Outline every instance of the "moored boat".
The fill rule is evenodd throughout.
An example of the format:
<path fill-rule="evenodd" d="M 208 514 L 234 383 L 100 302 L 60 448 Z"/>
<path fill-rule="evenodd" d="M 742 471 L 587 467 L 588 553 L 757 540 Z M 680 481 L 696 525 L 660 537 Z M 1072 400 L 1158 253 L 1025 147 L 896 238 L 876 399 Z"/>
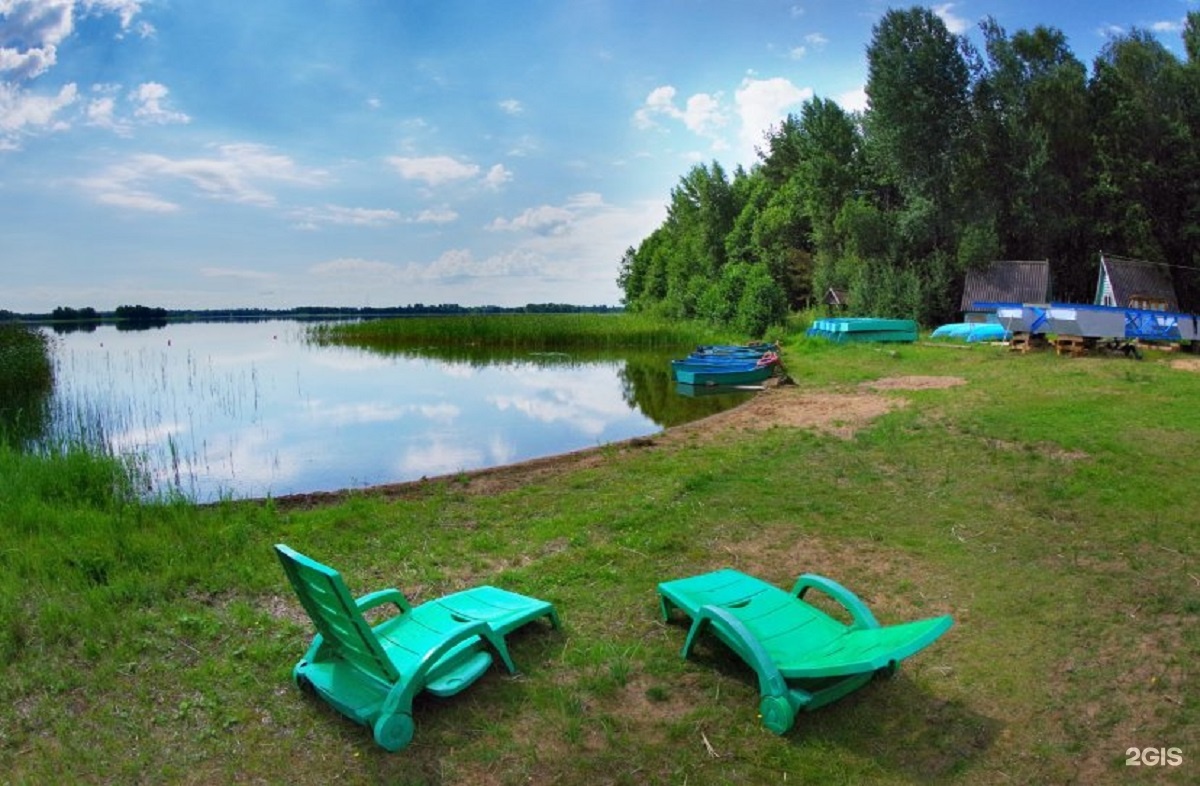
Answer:
<path fill-rule="evenodd" d="M 710 357 L 697 359 L 693 357 L 682 360 L 675 360 L 671 362 L 673 376 L 676 381 L 694 385 L 735 385 L 759 382 L 769 378 L 774 372 L 774 368 L 779 362 L 778 355 L 772 352 L 768 352 L 757 358 Z"/>
<path fill-rule="evenodd" d="M 706 368 L 676 368 L 674 373 L 677 382 L 692 385 L 717 385 L 724 386 L 750 384 L 763 381 L 771 377 L 774 372 L 774 364 L 733 368 L 723 368 L 718 366 Z"/>

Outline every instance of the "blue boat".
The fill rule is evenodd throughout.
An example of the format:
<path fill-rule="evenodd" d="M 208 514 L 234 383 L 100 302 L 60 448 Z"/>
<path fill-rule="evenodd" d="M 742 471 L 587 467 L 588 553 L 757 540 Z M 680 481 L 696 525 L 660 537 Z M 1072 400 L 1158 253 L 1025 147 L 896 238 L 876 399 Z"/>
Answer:
<path fill-rule="evenodd" d="M 688 357 L 697 358 L 714 357 L 757 358 L 769 353 L 778 353 L 778 345 L 771 343 L 758 343 L 743 345 L 701 345 Z"/>
<path fill-rule="evenodd" d="M 742 368 L 723 368 L 719 366 L 714 366 L 707 369 L 697 368 L 677 368 L 674 373 L 677 382 L 690 385 L 721 386 L 741 385 L 765 381 L 774 374 L 774 363 L 765 365 L 753 365 Z"/>
<path fill-rule="evenodd" d="M 770 377 L 774 372 L 774 368 L 778 363 L 778 356 L 772 352 L 768 352 L 757 358 L 712 356 L 671 361 L 673 378 L 678 382 L 695 385 L 736 385 L 762 381 Z"/>
<path fill-rule="evenodd" d="M 1012 333 L 1001 324 L 989 322 L 983 323 L 952 323 L 943 325 L 934 330 L 931 334 L 932 339 L 960 340 L 970 343 L 997 341 L 1009 341 L 1012 337 Z"/>

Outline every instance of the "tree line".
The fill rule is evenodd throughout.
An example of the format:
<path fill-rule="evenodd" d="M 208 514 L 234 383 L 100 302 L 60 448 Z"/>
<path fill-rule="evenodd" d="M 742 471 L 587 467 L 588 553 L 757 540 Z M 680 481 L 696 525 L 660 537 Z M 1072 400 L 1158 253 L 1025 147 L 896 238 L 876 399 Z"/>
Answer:
<path fill-rule="evenodd" d="M 618 283 L 628 310 L 731 324 L 756 336 L 794 309 L 817 303 L 830 288 L 846 292 L 856 313 L 917 319 L 926 326 L 956 320 L 966 271 L 999 260 L 1049 260 L 1056 300 L 1092 302 L 1101 250 L 1158 262 L 1168 269 L 1183 308 L 1194 308 L 1200 298 L 1200 149 L 1200 12 L 1189 12 L 1183 32 L 1186 59 L 1182 61 L 1147 32 L 1136 30 L 1110 39 L 1089 70 L 1071 51 L 1061 30 L 1040 26 L 1010 35 L 991 17 L 980 24 L 982 51 L 964 36 L 952 34 L 935 13 L 918 7 L 888 11 L 874 28 L 868 50 L 867 110 L 848 113 L 832 100 L 814 97 L 767 134 L 750 171 L 739 166 L 730 176 L 717 161 L 693 167 L 671 191 L 666 220 L 622 258 Z"/>
<path fill-rule="evenodd" d="M 396 316 L 446 316 L 471 314 L 558 313 L 616 313 L 624 308 L 608 305 L 578 305 L 563 303 L 530 303 L 523 306 L 507 307 L 493 305 L 467 306 L 456 304 L 416 304 L 376 307 L 303 306 L 282 309 L 256 308 L 170 310 L 160 307 L 120 305 L 114 311 L 99 311 L 93 307 L 80 308 L 60 306 L 47 313 L 17 313 L 0 308 L 0 322 L 22 320 L 61 323 L 85 323 L 98 324 L 105 321 L 164 324 L 168 321 L 248 319 L 362 318 Z"/>

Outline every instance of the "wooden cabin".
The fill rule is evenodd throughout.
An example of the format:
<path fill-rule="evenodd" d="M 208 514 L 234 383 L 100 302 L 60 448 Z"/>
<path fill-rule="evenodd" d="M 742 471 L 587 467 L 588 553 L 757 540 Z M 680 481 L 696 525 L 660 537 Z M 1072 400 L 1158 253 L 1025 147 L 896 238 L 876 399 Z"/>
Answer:
<path fill-rule="evenodd" d="M 1179 308 L 1176 293 L 1168 271 L 1165 266 L 1151 262 L 1108 255 L 1101 253 L 1099 274 L 1094 304 L 1098 305 L 1156 311 L 1178 312 Z"/>
<path fill-rule="evenodd" d="M 830 287 L 825 294 L 823 302 L 826 308 L 827 313 L 843 312 L 848 308 L 848 294 L 843 290 Z"/>
<path fill-rule="evenodd" d="M 969 270 L 965 279 L 961 305 L 964 322 L 985 322 L 1000 307 L 1027 304 L 1049 303 L 1051 299 L 1051 280 L 1048 260 L 1030 261 L 995 261 L 986 267 Z"/>

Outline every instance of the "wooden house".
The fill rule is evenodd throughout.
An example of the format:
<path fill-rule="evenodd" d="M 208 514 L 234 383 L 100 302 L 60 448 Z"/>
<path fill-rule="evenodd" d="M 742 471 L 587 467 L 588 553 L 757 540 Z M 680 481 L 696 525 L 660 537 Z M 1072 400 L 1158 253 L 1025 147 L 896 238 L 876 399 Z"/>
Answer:
<path fill-rule="evenodd" d="M 1157 311 L 1178 312 L 1179 308 L 1176 293 L 1168 271 L 1164 266 L 1151 262 L 1101 254 L 1099 275 L 1094 304 L 1099 305 Z"/>
<path fill-rule="evenodd" d="M 827 313 L 842 312 L 848 307 L 848 294 L 843 290 L 830 287 L 825 294 L 823 302 L 826 308 Z"/>
<path fill-rule="evenodd" d="M 964 284 L 961 306 L 964 322 L 985 322 L 1000 307 L 1034 303 L 1049 303 L 1051 299 L 1051 284 L 1048 260 L 1032 261 L 997 261 L 984 268 L 973 269 L 968 271 Z"/>

